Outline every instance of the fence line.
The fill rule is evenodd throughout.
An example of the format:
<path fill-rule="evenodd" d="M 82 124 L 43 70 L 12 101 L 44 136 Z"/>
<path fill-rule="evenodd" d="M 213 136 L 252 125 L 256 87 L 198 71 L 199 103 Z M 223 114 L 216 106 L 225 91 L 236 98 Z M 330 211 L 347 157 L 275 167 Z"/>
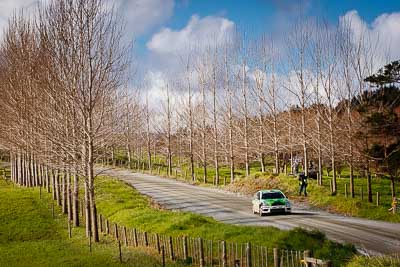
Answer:
<path fill-rule="evenodd" d="M 163 256 L 163 262 L 167 259 L 197 266 L 203 267 L 207 266 L 238 267 L 296 267 L 305 266 L 305 259 L 310 255 L 308 251 L 297 251 L 260 246 L 249 243 L 238 243 L 222 241 L 208 240 L 199 238 L 184 236 L 171 236 L 155 233 L 151 233 L 134 228 L 130 229 L 108 220 L 102 215 L 98 215 L 100 230 L 107 235 L 107 228 L 103 225 L 110 225 L 108 234 L 124 245 L 129 247 L 145 247 L 153 249 Z M 330 262 L 318 260 L 321 266 L 330 266 Z"/>

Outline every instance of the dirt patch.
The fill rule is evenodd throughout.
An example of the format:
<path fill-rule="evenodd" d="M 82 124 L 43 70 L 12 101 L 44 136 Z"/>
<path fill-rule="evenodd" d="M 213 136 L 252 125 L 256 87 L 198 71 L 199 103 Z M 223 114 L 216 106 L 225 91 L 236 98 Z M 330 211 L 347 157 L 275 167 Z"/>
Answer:
<path fill-rule="evenodd" d="M 256 192 L 263 189 L 281 189 L 282 191 L 280 180 L 280 178 L 276 176 L 271 175 L 267 177 L 256 177 L 258 176 L 237 179 L 234 183 L 227 186 L 224 189 L 232 192 L 239 193 L 247 195 L 252 195 Z"/>
<path fill-rule="evenodd" d="M 159 210 L 166 210 L 168 209 L 164 206 L 158 203 L 152 198 L 148 196 L 147 196 L 150 200 L 150 204 L 151 208 Z"/>

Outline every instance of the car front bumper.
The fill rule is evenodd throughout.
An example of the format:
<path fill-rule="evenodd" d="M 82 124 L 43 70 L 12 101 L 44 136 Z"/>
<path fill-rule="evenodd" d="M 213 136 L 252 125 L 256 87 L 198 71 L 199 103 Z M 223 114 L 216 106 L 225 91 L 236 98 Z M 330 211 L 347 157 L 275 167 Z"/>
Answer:
<path fill-rule="evenodd" d="M 280 205 L 278 206 L 261 206 L 260 211 L 262 214 L 275 213 L 290 213 L 292 208 L 284 205 Z"/>

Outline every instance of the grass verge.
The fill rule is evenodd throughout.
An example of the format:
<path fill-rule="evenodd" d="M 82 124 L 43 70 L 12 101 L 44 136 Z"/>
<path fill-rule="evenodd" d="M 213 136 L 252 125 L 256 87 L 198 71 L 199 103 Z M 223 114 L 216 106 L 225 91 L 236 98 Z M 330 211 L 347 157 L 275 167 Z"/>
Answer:
<path fill-rule="evenodd" d="M 321 232 L 309 232 L 301 229 L 297 229 L 290 231 L 282 231 L 273 227 L 261 227 L 239 226 L 220 223 L 211 218 L 191 213 L 171 211 L 161 209 L 153 206 L 150 199 L 140 194 L 130 186 L 116 179 L 105 177 L 98 177 L 96 183 L 97 205 L 99 212 L 112 221 L 130 228 L 138 228 L 144 231 L 175 236 L 185 235 L 195 237 L 201 237 L 205 239 L 216 240 L 223 240 L 240 243 L 251 242 L 254 244 L 270 247 L 278 247 L 293 250 L 304 250 L 308 249 L 313 251 L 315 257 L 322 259 L 329 259 L 333 261 L 334 266 L 341 266 L 352 258 L 355 253 L 355 248 L 351 245 L 343 245 L 330 241 Z"/>
<path fill-rule="evenodd" d="M 119 262 L 117 242 L 105 236 L 101 236 L 101 242 L 93 245 L 90 253 L 83 227 L 73 228 L 71 240 L 68 236 L 66 216 L 58 215 L 60 210 L 56 210 L 56 219 L 52 218 L 50 194 L 42 193 L 42 199 L 39 199 L 39 189 L 18 187 L 0 177 L 0 266 L 6 267 L 23 266 L 31 267 L 41 266 L 135 266 L 139 267 L 150 266 L 160 266 L 159 256 L 152 251 L 143 249 L 123 248 L 123 263 Z M 179 266 L 170 262 L 168 266 Z"/>
<path fill-rule="evenodd" d="M 364 187 L 364 195 L 362 200 L 360 191 L 356 191 L 356 198 L 351 198 L 349 194 L 345 197 L 344 184 L 349 180 L 345 178 L 338 178 L 338 194 L 335 196 L 331 196 L 329 186 L 329 180 L 325 177 L 323 182 L 324 186 L 318 186 L 317 181 L 309 179 L 309 185 L 307 189 L 308 193 L 308 198 L 298 197 L 298 182 L 297 178 L 283 175 L 277 176 L 269 174 L 256 173 L 247 178 L 238 178 L 233 185 L 228 185 L 225 189 L 236 192 L 241 192 L 247 194 L 251 194 L 259 189 L 272 188 L 278 188 L 284 191 L 289 198 L 299 201 L 305 201 L 312 206 L 332 212 L 342 214 L 348 216 L 353 216 L 377 220 L 381 220 L 391 222 L 400 222 L 400 214 L 393 214 L 388 211 L 390 207 L 390 195 L 382 194 L 381 205 L 377 207 L 375 203 L 371 203 L 367 202 L 367 197 L 365 193 L 366 188 L 364 179 L 359 178 L 355 180 L 356 188 Z M 386 188 L 390 186 L 387 181 L 382 179 L 382 183 L 373 187 L 374 191 L 387 192 Z"/>
<path fill-rule="evenodd" d="M 346 266 L 349 267 L 399 267 L 400 265 L 400 257 L 399 255 L 397 256 L 377 256 L 373 257 L 363 256 L 357 256 Z"/>

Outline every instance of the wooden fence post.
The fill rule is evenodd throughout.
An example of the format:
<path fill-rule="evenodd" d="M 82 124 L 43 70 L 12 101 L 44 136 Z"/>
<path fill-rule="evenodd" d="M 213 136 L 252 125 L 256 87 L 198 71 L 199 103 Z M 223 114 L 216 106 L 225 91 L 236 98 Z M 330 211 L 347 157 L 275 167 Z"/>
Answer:
<path fill-rule="evenodd" d="M 69 219 L 68 222 L 68 228 L 69 238 L 72 238 L 71 225 L 71 223 Z"/>
<path fill-rule="evenodd" d="M 247 265 L 245 266 L 249 267 L 252 267 L 251 249 L 251 243 L 247 243 L 246 248 L 246 259 L 247 259 L 246 261 Z"/>
<path fill-rule="evenodd" d="M 119 253 L 119 258 L 121 264 L 122 262 L 122 256 L 121 243 L 119 239 L 118 241 L 118 245 Z"/>
<path fill-rule="evenodd" d="M 306 260 L 306 258 L 310 257 L 310 255 L 311 255 L 309 250 L 305 250 L 307 251 L 304 251 L 304 256 L 305 266 L 308 267 L 309 267 L 309 265 Z"/>
<path fill-rule="evenodd" d="M 160 244 L 159 234 L 157 232 L 156 237 L 156 245 L 158 253 L 160 254 L 161 251 Z"/>
<path fill-rule="evenodd" d="M 102 217 L 102 216 L 100 213 L 99 215 L 98 219 L 99 217 L 99 223 L 98 221 L 99 227 L 101 229 L 99 229 L 102 234 L 103 230 Z"/>
<path fill-rule="evenodd" d="M 119 239 L 118 226 L 115 222 L 114 227 L 115 233 L 115 237 L 118 241 Z"/>
<path fill-rule="evenodd" d="M 148 237 L 147 232 L 144 232 L 144 238 L 145 246 L 147 247 L 149 245 L 148 242 Z"/>
<path fill-rule="evenodd" d="M 200 267 L 204 267 L 205 266 L 204 257 L 203 242 L 202 238 L 200 238 L 198 239 L 199 243 L 199 249 L 200 263 Z"/>
<path fill-rule="evenodd" d="M 187 236 L 184 236 L 183 239 L 183 256 L 185 261 L 187 261 L 188 257 L 188 249 L 187 240 Z"/>
<path fill-rule="evenodd" d="M 89 231 L 89 250 L 91 253 L 92 249 L 92 239 L 91 241 L 92 234 L 90 229 Z"/>
<path fill-rule="evenodd" d="M 222 241 L 222 267 L 227 267 L 227 260 L 226 249 L 226 245 L 225 241 Z"/>
<path fill-rule="evenodd" d="M 173 245 L 173 241 L 171 236 L 169 236 L 169 242 L 170 256 L 171 260 L 174 260 L 174 254 Z"/>
<path fill-rule="evenodd" d="M 136 228 L 133 229 L 134 239 L 134 243 L 135 247 L 138 247 L 138 243 L 137 232 Z"/>
<path fill-rule="evenodd" d="M 53 220 L 55 216 L 54 206 L 54 202 L 52 202 L 52 216 Z"/>
<path fill-rule="evenodd" d="M 274 265 L 274 267 L 279 267 L 279 261 L 278 248 L 273 248 Z"/>
<path fill-rule="evenodd" d="M 106 218 L 106 226 L 105 224 L 106 230 L 106 234 L 108 234 L 109 236 L 110 232 L 109 226 L 109 222 Z"/>
<path fill-rule="evenodd" d="M 126 228 L 127 227 L 123 226 L 124 241 L 125 246 L 128 246 L 128 241 Z"/>
<path fill-rule="evenodd" d="M 347 183 L 345 183 L 345 195 L 346 199 L 348 196 L 347 187 Z"/>
<path fill-rule="evenodd" d="M 376 205 L 379 206 L 380 202 L 380 196 L 379 192 L 376 192 Z"/>
<path fill-rule="evenodd" d="M 162 267 L 165 267 L 165 249 L 164 245 L 161 246 L 162 258 Z"/>

